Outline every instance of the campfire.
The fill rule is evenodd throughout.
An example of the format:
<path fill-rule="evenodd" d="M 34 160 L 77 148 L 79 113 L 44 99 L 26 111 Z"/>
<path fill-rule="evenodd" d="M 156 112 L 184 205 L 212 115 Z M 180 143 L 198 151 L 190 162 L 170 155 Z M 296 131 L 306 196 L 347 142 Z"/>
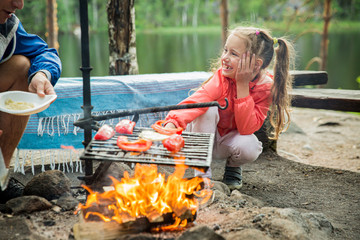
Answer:
<path fill-rule="evenodd" d="M 93 191 L 88 186 L 83 186 L 89 193 L 87 200 L 85 205 L 79 204 L 76 214 L 80 212 L 86 222 L 92 222 L 96 221 L 116 223 L 121 228 L 125 227 L 127 232 L 151 231 L 152 232 L 181 230 L 195 220 L 199 205 L 204 204 L 211 196 L 212 192 L 208 189 L 202 189 L 202 185 L 203 179 L 198 177 L 187 179 L 183 178 L 186 170 L 187 166 L 183 164 L 183 159 L 176 159 L 175 172 L 166 178 L 165 174 L 159 173 L 155 164 L 148 164 L 146 165 L 136 164 L 134 176 L 130 177 L 126 171 L 121 181 L 111 177 L 113 183 L 110 190 L 101 193 Z"/>

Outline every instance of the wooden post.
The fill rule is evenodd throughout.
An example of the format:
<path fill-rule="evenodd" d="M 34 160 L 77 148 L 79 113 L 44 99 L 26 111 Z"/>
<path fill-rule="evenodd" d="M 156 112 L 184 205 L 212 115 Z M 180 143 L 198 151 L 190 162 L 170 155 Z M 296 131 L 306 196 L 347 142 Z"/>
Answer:
<path fill-rule="evenodd" d="M 324 11 L 323 15 L 324 23 L 322 37 L 321 45 L 321 49 L 320 56 L 322 60 L 321 62 L 321 66 L 320 70 L 324 71 L 326 68 L 327 63 L 328 47 L 328 41 L 329 43 L 328 36 L 328 31 L 329 25 L 331 18 L 331 0 L 325 0 L 324 7 Z"/>
<path fill-rule="evenodd" d="M 56 0 L 47 0 L 47 34 L 46 32 L 48 46 L 57 50 L 59 50 L 58 35 L 57 13 L 57 4 Z"/>
<path fill-rule="evenodd" d="M 220 11 L 220 15 L 222 26 L 222 42 L 224 46 L 227 37 L 228 21 L 228 15 L 227 0 L 221 0 Z"/>
<path fill-rule="evenodd" d="M 138 67 L 136 55 L 136 47 L 135 24 L 135 15 L 134 0 L 109 0 L 107 8 L 108 18 L 109 28 L 108 26 L 109 38 L 109 75 L 117 75 L 138 74 Z"/>

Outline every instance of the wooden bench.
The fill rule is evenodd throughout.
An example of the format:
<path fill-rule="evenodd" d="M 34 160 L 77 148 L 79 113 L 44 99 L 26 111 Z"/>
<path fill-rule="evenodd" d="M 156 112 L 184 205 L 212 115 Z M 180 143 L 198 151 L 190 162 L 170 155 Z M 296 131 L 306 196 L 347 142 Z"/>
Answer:
<path fill-rule="evenodd" d="M 326 84 L 328 80 L 328 74 L 324 71 L 291 71 L 291 75 L 294 77 L 293 84 L 293 89 L 291 93 L 292 100 L 291 105 L 295 107 L 318 109 L 332 110 L 354 112 L 360 112 L 360 90 L 327 89 L 321 88 L 307 88 L 304 86 L 317 86 Z M 261 129 L 255 133 L 259 139 L 263 144 L 264 150 L 269 148 L 276 151 L 276 140 L 269 140 L 268 133 L 271 126 L 267 117 L 267 119 Z"/>
<path fill-rule="evenodd" d="M 360 112 L 360 91 L 356 90 L 331 89 L 315 88 L 296 88 L 302 86 L 314 86 L 326 84 L 328 79 L 328 74 L 324 71 L 293 71 L 292 74 L 294 77 L 294 88 L 291 94 L 292 96 L 292 106 L 297 107 L 319 109 L 334 110 L 354 112 Z"/>

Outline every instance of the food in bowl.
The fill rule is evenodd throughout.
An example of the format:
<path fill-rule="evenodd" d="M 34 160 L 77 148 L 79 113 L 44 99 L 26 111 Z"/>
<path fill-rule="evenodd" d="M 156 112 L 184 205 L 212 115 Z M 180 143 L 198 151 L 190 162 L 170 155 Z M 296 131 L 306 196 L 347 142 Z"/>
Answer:
<path fill-rule="evenodd" d="M 5 108 L 13 110 L 23 110 L 30 109 L 35 107 L 34 104 L 28 102 L 20 101 L 14 101 L 11 99 L 7 99 L 5 102 Z"/>

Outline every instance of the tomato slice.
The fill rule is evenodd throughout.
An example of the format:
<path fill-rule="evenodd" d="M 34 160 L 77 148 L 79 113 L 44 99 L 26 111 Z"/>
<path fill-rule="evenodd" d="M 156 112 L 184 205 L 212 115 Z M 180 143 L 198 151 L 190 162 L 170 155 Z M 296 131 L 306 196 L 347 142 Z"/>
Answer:
<path fill-rule="evenodd" d="M 164 124 L 165 120 L 158 120 L 158 121 L 154 123 L 151 127 L 156 131 L 159 133 L 167 135 L 180 134 L 181 134 L 183 130 L 184 129 L 180 127 L 176 128 L 166 128 L 163 126 L 163 122 Z"/>
<path fill-rule="evenodd" d="M 142 152 L 146 151 L 151 148 L 152 142 L 153 141 L 143 139 L 139 139 L 135 141 L 128 141 L 128 138 L 125 136 L 119 136 L 117 140 L 117 144 L 119 148 L 125 150 L 125 151 Z"/>
<path fill-rule="evenodd" d="M 118 124 L 116 124 L 115 128 L 116 132 L 120 133 L 121 134 L 132 134 L 133 132 L 134 126 L 135 128 L 136 123 L 128 119 L 121 119 Z"/>
<path fill-rule="evenodd" d="M 169 151 L 173 153 L 175 153 L 181 150 L 184 146 L 185 145 L 183 137 L 180 135 L 175 134 L 162 141 L 164 147 Z"/>
<path fill-rule="evenodd" d="M 111 138 L 115 135 L 115 132 L 113 128 L 106 124 L 102 125 L 104 126 L 101 126 L 97 133 L 95 134 L 94 139 L 97 140 L 107 140 Z"/>

